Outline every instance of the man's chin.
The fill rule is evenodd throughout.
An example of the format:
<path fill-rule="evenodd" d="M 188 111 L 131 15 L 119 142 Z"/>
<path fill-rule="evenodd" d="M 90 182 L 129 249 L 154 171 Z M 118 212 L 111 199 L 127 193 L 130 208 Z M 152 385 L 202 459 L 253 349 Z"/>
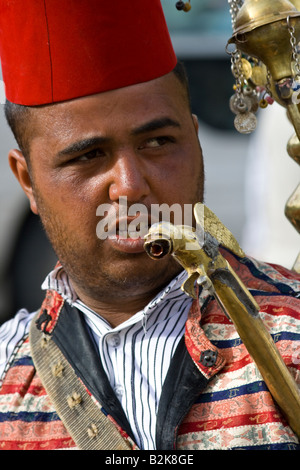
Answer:
<path fill-rule="evenodd" d="M 181 270 L 180 266 L 173 258 L 155 261 L 149 258 L 145 252 L 132 254 L 129 257 L 124 254 L 118 258 L 118 261 L 114 260 L 96 267 L 91 265 L 89 269 L 80 270 L 79 267 L 73 274 L 73 269 L 69 270 L 65 267 L 76 290 L 80 291 L 84 290 L 86 294 L 94 298 L 103 299 L 108 297 L 115 298 L 119 297 L 126 298 L 133 297 L 151 291 L 156 292 L 160 290 L 178 274 Z"/>

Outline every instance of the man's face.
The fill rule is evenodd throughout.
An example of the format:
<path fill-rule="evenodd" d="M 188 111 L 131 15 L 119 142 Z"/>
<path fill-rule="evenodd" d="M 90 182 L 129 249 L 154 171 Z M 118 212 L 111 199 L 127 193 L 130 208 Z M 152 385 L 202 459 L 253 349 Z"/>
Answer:
<path fill-rule="evenodd" d="M 197 134 L 197 122 L 191 115 L 183 88 L 172 72 L 164 77 L 149 82 L 53 105 L 37 110 L 32 119 L 34 134 L 30 149 L 33 189 L 33 194 L 29 196 L 32 210 L 39 214 L 52 244 L 61 262 L 68 273 L 76 291 L 96 300 L 109 296 L 124 297 L 134 294 L 139 295 L 151 291 L 155 292 L 170 280 L 180 269 L 171 256 L 158 261 L 151 260 L 144 251 L 142 240 L 119 239 L 117 230 L 116 236 L 100 240 L 95 231 L 101 218 L 95 214 L 100 205 L 107 204 L 115 211 L 118 228 L 119 200 L 126 197 L 128 208 L 137 203 L 145 206 L 151 214 L 152 204 L 194 204 L 203 198 L 203 171 L 202 156 Z"/>

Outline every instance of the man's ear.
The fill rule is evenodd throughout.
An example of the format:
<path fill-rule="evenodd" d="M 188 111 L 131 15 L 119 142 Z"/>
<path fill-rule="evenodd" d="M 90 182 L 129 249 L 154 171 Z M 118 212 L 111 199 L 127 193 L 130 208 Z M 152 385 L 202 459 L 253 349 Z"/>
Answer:
<path fill-rule="evenodd" d="M 35 198 L 34 196 L 31 178 L 29 172 L 27 163 L 25 158 L 21 151 L 15 149 L 9 150 L 8 158 L 11 169 L 19 182 L 24 192 L 29 200 L 31 209 L 33 213 L 38 214 L 38 211 Z"/>
<path fill-rule="evenodd" d="M 194 124 L 195 129 L 197 134 L 198 134 L 199 126 L 198 119 L 197 115 L 193 114 L 192 113 L 192 117 Z"/>

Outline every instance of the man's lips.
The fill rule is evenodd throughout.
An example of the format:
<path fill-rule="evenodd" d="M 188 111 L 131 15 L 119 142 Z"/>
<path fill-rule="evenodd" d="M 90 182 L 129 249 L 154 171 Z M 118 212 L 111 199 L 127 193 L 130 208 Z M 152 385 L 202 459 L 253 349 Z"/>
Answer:
<path fill-rule="evenodd" d="M 114 220 L 108 223 L 106 235 L 107 235 L 107 238 L 129 239 L 132 240 L 142 238 L 147 234 L 152 222 L 149 218 L 141 217 L 125 217 L 125 218 Z"/>
<path fill-rule="evenodd" d="M 110 246 L 119 251 L 126 253 L 140 253 L 144 252 L 144 236 L 148 233 L 151 222 L 148 217 L 136 216 L 138 217 L 126 217 L 115 220 L 111 220 L 108 224 L 105 234 L 106 241 Z"/>
<path fill-rule="evenodd" d="M 107 243 L 113 248 L 118 251 L 126 253 L 142 253 L 142 252 L 146 253 L 144 249 L 144 239 L 143 237 L 135 238 L 122 238 L 117 235 L 116 235 L 108 237 L 106 243 Z"/>

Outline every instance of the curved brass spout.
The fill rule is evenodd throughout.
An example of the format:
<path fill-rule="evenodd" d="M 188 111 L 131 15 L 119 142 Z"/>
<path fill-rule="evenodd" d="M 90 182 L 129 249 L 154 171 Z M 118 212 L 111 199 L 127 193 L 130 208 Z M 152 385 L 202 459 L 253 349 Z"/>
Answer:
<path fill-rule="evenodd" d="M 192 297 L 196 298 L 195 282 L 201 285 L 213 295 L 225 313 L 232 321 L 244 344 L 257 366 L 272 395 L 286 417 L 290 426 L 300 439 L 300 395 L 298 387 L 280 355 L 269 333 L 261 320 L 257 303 L 246 287 L 233 270 L 225 258 L 219 252 L 219 243 L 235 252 L 243 253 L 230 233 L 213 213 L 202 204 L 198 203 L 194 209 L 195 218 L 197 222 L 197 229 L 187 226 L 176 226 L 165 223 L 153 224 L 145 238 L 145 250 L 152 259 L 159 259 L 167 255 L 172 255 L 188 273 L 188 277 L 181 289 Z M 205 211 L 209 218 L 204 217 L 204 226 L 202 217 Z M 215 235 L 219 236 L 218 240 Z"/>

